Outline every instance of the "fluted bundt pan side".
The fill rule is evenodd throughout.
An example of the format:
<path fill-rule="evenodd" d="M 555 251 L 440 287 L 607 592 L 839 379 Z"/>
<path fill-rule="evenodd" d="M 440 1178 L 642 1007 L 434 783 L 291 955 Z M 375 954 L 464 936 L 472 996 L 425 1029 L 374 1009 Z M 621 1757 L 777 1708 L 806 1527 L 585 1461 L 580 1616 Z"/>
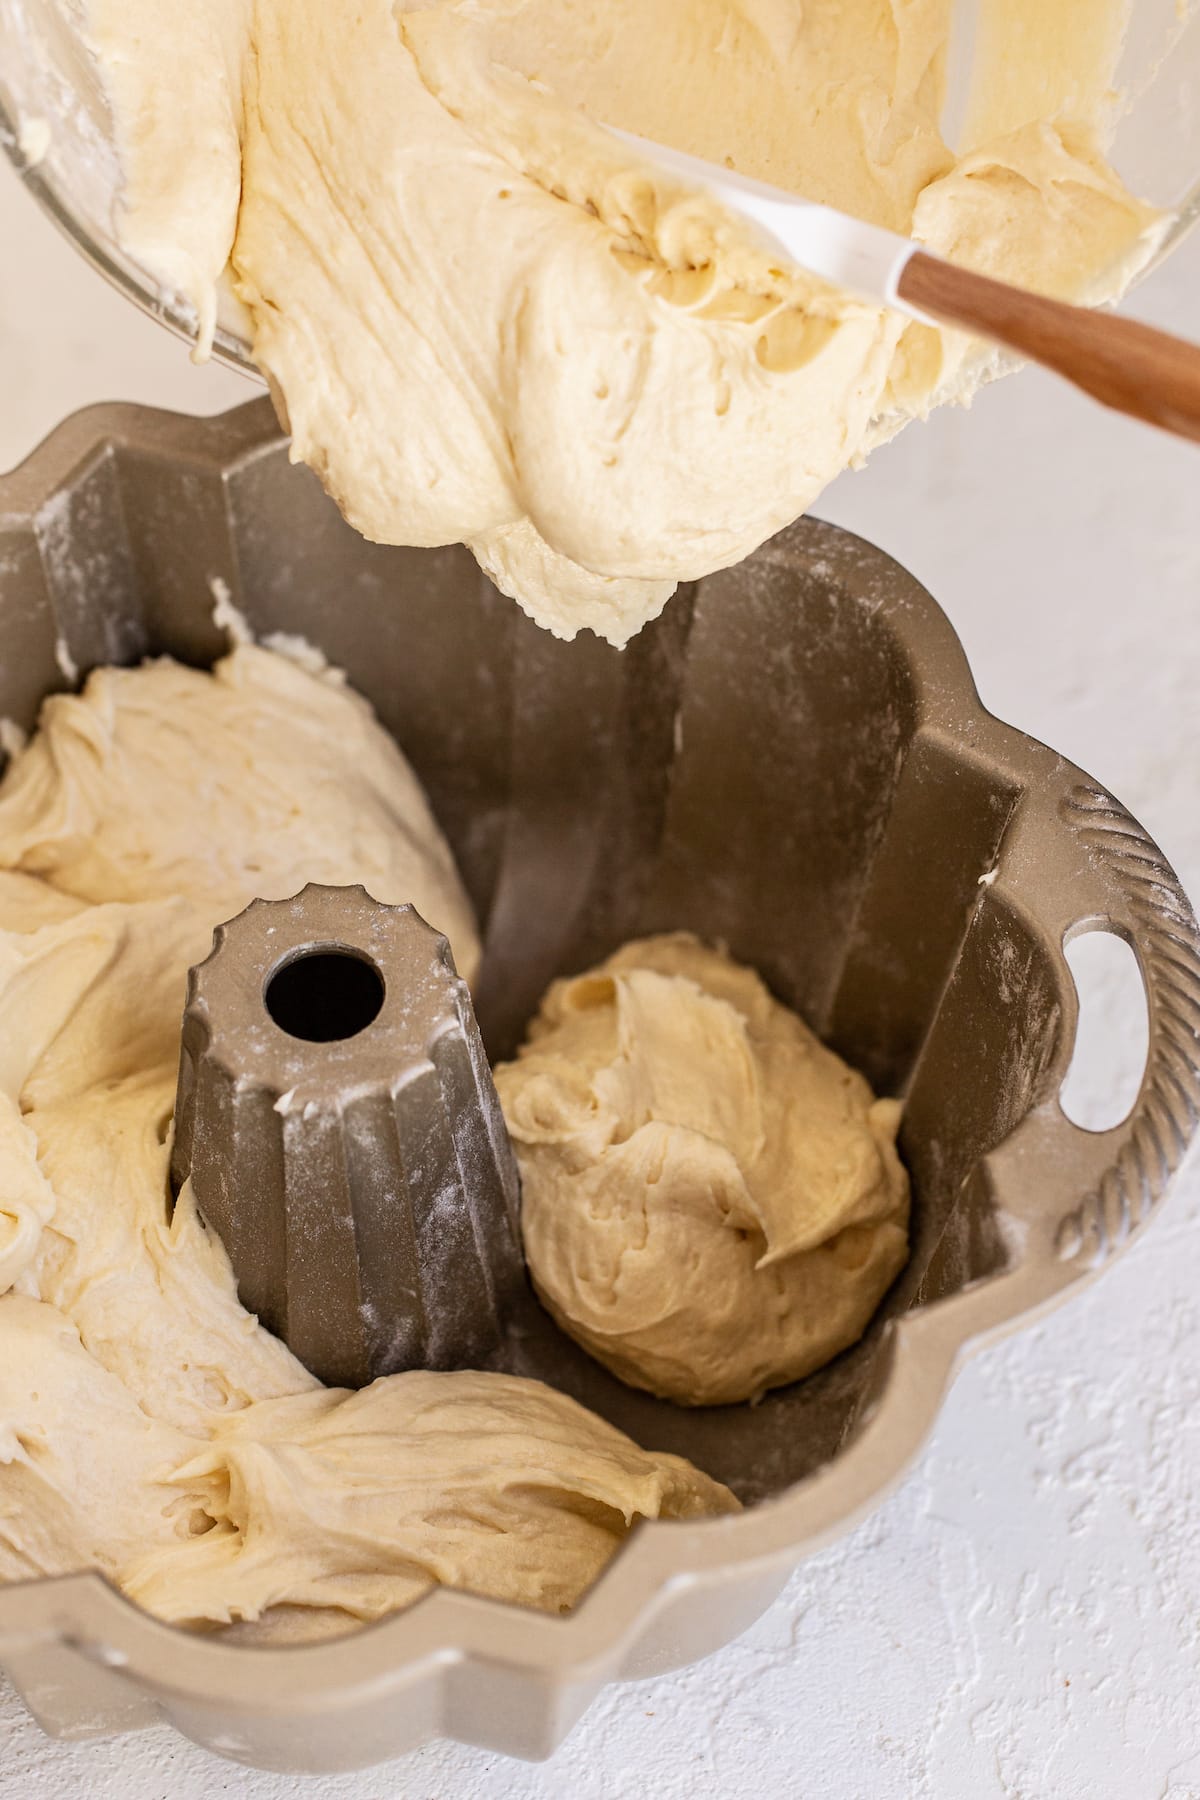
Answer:
<path fill-rule="evenodd" d="M 884 554 L 833 528 L 805 519 L 742 564 L 683 593 L 621 654 L 593 640 L 551 641 L 489 586 L 465 551 L 385 549 L 356 538 L 305 470 L 290 466 L 265 401 L 211 421 L 114 406 L 78 415 L 0 486 L 0 621 L 7 645 L 0 711 L 27 729 L 66 669 L 161 652 L 206 664 L 225 648 L 212 600 L 226 589 L 256 632 L 305 635 L 368 696 L 421 775 L 486 930 L 475 1001 L 486 1050 L 507 1055 L 551 976 L 582 968 L 630 936 L 673 927 L 724 940 L 881 1089 L 905 1096 L 902 1148 L 914 1179 L 913 1256 L 862 1342 L 822 1372 L 751 1407 L 681 1410 L 620 1386 L 532 1312 L 502 1356 L 579 1396 L 649 1446 L 683 1452 L 755 1503 L 737 1518 L 642 1526 L 569 1619 L 552 1620 L 447 1591 L 336 1646 L 270 1651 L 196 1640 L 147 1618 L 92 1574 L 0 1590 L 0 1658 L 48 1729 L 85 1734 L 169 1717 L 196 1739 L 245 1762 L 314 1771 L 368 1763 L 441 1733 L 520 1755 L 547 1755 L 606 1678 L 647 1673 L 705 1654 L 751 1622 L 799 1558 L 850 1525 L 896 1481 L 928 1430 L 962 1351 L 1069 1292 L 1144 1224 L 1197 1128 L 1200 978 L 1195 921 L 1170 869 L 1134 820 L 1077 770 L 982 710 L 954 632 L 924 590 Z M 1101 925 L 1132 942 L 1146 978 L 1152 1049 L 1140 1100 L 1124 1126 L 1094 1136 L 1067 1123 L 1056 1100 L 1073 1045 L 1076 1004 L 1061 945 L 1074 931 Z"/>

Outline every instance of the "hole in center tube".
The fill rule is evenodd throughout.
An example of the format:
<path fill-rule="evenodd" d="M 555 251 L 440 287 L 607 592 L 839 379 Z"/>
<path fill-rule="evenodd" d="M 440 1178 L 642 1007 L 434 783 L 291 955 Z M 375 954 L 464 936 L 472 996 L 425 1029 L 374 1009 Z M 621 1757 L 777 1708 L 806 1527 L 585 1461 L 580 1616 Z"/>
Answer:
<path fill-rule="evenodd" d="M 280 967 L 267 983 L 264 998 L 268 1014 L 279 1028 L 294 1038 L 312 1042 L 331 1042 L 352 1038 L 371 1024 L 380 1012 L 385 994 L 384 980 L 375 965 L 359 953 L 345 949 L 318 947 L 297 956 Z"/>
<path fill-rule="evenodd" d="M 1100 928 L 1073 938 L 1064 949 L 1075 985 L 1080 1007 L 1072 1060 L 1060 1092 L 1060 1103 L 1068 1119 L 1086 1130 L 1103 1131 L 1124 1122 L 1134 1106 L 1146 1067 L 1149 1027 L 1145 988 L 1136 957 L 1124 939 Z"/>

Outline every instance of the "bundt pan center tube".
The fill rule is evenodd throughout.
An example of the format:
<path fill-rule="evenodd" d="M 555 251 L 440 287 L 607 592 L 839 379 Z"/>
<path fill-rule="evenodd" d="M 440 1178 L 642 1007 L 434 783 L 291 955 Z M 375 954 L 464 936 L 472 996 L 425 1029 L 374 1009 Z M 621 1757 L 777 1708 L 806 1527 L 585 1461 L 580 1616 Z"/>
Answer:
<path fill-rule="evenodd" d="M 726 945 L 881 1092 L 904 1098 L 900 1148 L 913 1180 L 912 1256 L 861 1342 L 818 1373 L 751 1406 L 681 1408 L 621 1386 L 532 1307 L 505 1337 L 504 1366 L 552 1381 L 650 1448 L 681 1453 L 736 1489 L 747 1510 L 717 1519 L 642 1524 L 571 1615 L 554 1617 L 439 1588 L 409 1610 L 331 1643 L 268 1649 L 175 1630 L 144 1614 L 92 1572 L 0 1589 L 0 1660 L 46 1730 L 81 1737 L 169 1719 L 195 1740 L 237 1761 L 297 1772 L 373 1764 L 440 1734 L 526 1758 L 549 1755 L 605 1680 L 651 1674 L 707 1654 L 748 1626 L 799 1560 L 854 1523 L 900 1478 L 926 1435 L 961 1356 L 1077 1289 L 1146 1223 L 1196 1130 L 1200 1101 L 1200 961 L 1193 913 L 1162 855 L 1120 804 L 1077 769 L 982 709 L 955 634 L 928 594 L 887 556 L 836 528 L 804 519 L 739 566 L 682 591 L 622 654 L 592 639 L 553 641 L 489 586 L 465 551 L 380 548 L 356 537 L 307 471 L 292 466 L 266 401 L 213 421 L 107 406 L 74 416 L 0 486 L 0 714 L 25 731 L 67 671 L 163 653 L 206 666 L 228 646 L 213 600 L 228 597 L 258 636 L 301 634 L 367 696 L 420 775 L 485 930 L 484 960 L 473 998 L 482 1042 L 492 1060 L 511 1055 L 550 978 L 588 968 L 628 939 L 677 928 Z M 1124 1124 L 1096 1134 L 1069 1124 L 1057 1101 L 1074 1043 L 1077 1005 L 1062 946 L 1080 929 L 1114 930 L 1134 947 L 1145 983 L 1151 1046 L 1139 1098 Z M 364 1055 L 389 1007 L 364 969 L 347 1024 L 380 1006 L 359 1033 L 311 1040 L 314 969 L 286 977 L 306 956 L 370 949 L 359 930 L 301 925 L 253 1003 L 286 1052 Z M 436 1017 L 489 1144 L 488 1181 L 468 1191 L 474 1278 L 514 1236 L 504 1134 L 488 1131 L 490 1083 L 445 966 Z M 196 1125 L 220 1091 L 217 1005 L 203 1030 L 194 1018 L 234 936 L 273 909 L 250 908 L 196 978 L 175 1167 L 219 1197 L 220 1144 L 203 1170 Z M 430 1352 L 397 1288 L 393 1337 L 363 1331 L 349 1349 L 359 1366 Z M 457 1322 L 489 1342 L 523 1276 L 506 1249 L 495 1299 Z M 342 1199 L 342 1220 L 369 1206 L 369 1185 Z M 283 1101 L 294 1081 L 281 1065 L 263 1085 Z M 270 1256 L 257 1277 L 279 1300 L 280 1265 Z M 348 1254 L 339 1274 L 353 1296 L 363 1275 Z M 423 1203 L 412 1194 L 401 1213 L 417 1232 Z M 288 1103 L 270 1124 L 281 1160 Z M 396 1098 L 384 1082 L 374 1102 L 394 1118 Z M 336 1134 L 350 1123 L 339 1101 L 328 1111 Z M 369 955 L 387 988 L 388 954 Z"/>
<path fill-rule="evenodd" d="M 359 887 L 309 885 L 290 901 L 252 903 L 240 916 L 217 927 L 211 956 L 191 973 L 182 1033 L 172 1166 L 174 1192 L 190 1177 L 198 1209 L 225 1244 L 243 1302 L 326 1385 L 360 1387 L 381 1375 L 412 1368 L 490 1367 L 526 1292 L 519 1239 L 515 1164 L 466 986 L 455 970 L 448 943 L 409 906 L 383 906 Z"/>

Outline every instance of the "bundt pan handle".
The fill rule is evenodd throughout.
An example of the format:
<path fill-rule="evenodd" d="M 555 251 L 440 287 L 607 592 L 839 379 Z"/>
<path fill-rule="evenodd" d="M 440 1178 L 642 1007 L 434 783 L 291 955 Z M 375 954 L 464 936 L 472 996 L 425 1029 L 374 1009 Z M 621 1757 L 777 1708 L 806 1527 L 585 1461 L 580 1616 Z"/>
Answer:
<path fill-rule="evenodd" d="M 1024 916 L 1029 930 L 1052 945 L 1061 967 L 1064 1014 L 1035 1104 L 1015 1130 L 974 1168 L 964 1198 L 1004 1222 L 1008 1269 L 904 1320 L 907 1336 L 955 1336 L 959 1355 L 1053 1301 L 1067 1288 L 1097 1273 L 1148 1221 L 1200 1130 L 1200 929 L 1176 875 L 1152 839 L 1115 798 L 1047 750 L 1042 780 L 1031 783 L 1013 820 L 996 869 L 992 899 Z M 1076 989 L 1062 951 L 1073 938 L 1092 930 L 1109 931 L 1130 945 L 1142 976 L 1149 1023 L 1147 1062 L 1135 1104 L 1124 1121 L 1108 1129 L 1092 1131 L 1068 1120 L 1058 1097 L 1074 1048 L 1078 1019 Z M 957 1314 L 970 1312 L 966 1335 Z"/>

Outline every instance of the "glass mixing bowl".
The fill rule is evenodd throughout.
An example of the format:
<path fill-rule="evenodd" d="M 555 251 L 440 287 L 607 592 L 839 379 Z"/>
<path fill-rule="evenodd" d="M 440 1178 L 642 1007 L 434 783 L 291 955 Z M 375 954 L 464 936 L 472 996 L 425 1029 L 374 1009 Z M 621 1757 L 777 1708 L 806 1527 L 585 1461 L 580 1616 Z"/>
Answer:
<path fill-rule="evenodd" d="M 89 261 L 142 308 L 185 338 L 195 339 L 197 323 L 193 308 L 132 259 L 121 246 L 116 225 L 120 178 L 108 104 L 84 38 L 82 0 L 0 0 L 0 142 L 31 193 Z M 1200 7 L 1197 0 L 1132 0 L 1111 108 L 1111 160 L 1132 191 L 1174 215 L 1149 267 L 1163 258 L 1200 214 Z M 949 143 L 962 145 L 980 72 L 1028 55 L 1027 10 L 1006 0 L 956 0 L 943 123 Z M 248 315 L 230 290 L 222 294 L 214 351 L 222 359 L 253 373 Z M 1077 15 L 1086 53 L 1096 49 L 1101 16 L 1084 6 Z M 1058 91 L 1069 93 L 1069 70 Z"/>

